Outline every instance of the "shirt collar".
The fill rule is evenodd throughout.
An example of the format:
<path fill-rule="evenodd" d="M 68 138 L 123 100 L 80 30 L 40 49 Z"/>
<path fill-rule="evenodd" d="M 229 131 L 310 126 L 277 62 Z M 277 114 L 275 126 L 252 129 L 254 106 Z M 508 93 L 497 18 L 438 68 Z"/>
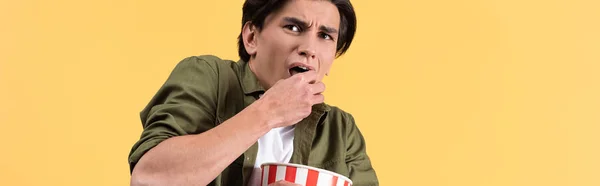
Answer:
<path fill-rule="evenodd" d="M 316 104 L 312 106 L 312 112 L 317 112 L 326 113 L 330 111 L 331 110 L 330 106 L 325 103 L 319 103 L 321 104 Z"/>
<path fill-rule="evenodd" d="M 248 62 L 239 59 L 238 63 L 242 68 L 241 67 L 242 88 L 244 92 L 246 95 L 258 92 L 264 92 L 265 90 L 260 84 L 255 74 L 251 70 Z"/>

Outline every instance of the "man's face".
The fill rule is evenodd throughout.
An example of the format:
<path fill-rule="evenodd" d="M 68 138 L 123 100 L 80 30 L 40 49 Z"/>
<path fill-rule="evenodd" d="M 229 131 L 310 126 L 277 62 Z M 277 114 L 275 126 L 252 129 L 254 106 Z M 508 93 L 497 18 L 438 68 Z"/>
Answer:
<path fill-rule="evenodd" d="M 293 75 L 302 71 L 297 67 L 317 71 L 319 75 L 317 80 L 321 81 L 324 76 L 328 73 L 335 57 L 336 53 L 336 47 L 339 31 L 340 17 L 336 6 L 329 1 L 319 0 L 292 0 L 287 3 L 279 11 L 271 13 L 265 20 L 262 31 L 255 30 L 254 50 L 250 54 L 255 56 L 250 59 L 250 65 L 253 71 L 261 82 L 265 89 L 269 89 L 273 85 L 279 80 L 288 78 Z"/>

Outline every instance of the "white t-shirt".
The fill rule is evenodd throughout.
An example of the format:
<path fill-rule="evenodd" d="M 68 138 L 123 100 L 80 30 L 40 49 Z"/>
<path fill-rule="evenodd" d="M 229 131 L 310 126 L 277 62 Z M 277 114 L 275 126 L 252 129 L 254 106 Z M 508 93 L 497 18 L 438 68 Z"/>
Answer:
<path fill-rule="evenodd" d="M 270 162 L 289 163 L 293 152 L 293 144 L 295 124 L 291 126 L 281 127 L 272 129 L 263 136 L 258 140 L 258 151 L 252 174 L 248 184 L 248 186 L 261 186 L 261 170 L 260 165 L 263 163 Z"/>

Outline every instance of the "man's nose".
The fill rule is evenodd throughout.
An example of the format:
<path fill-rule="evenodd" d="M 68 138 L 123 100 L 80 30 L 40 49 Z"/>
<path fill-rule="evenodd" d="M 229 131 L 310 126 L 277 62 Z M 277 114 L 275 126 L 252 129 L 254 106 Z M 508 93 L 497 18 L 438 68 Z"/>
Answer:
<path fill-rule="evenodd" d="M 310 60 L 314 59 L 316 56 L 316 44 L 313 38 L 308 38 L 303 42 L 301 43 L 298 49 L 298 51 L 301 56 L 305 56 Z"/>

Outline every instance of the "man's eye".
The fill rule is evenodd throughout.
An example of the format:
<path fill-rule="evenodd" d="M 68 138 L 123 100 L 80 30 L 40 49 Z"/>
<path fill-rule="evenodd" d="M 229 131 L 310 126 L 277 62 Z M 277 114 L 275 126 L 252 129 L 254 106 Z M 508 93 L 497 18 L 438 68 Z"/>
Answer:
<path fill-rule="evenodd" d="M 323 33 L 321 33 L 321 37 L 324 39 L 329 40 L 333 40 L 333 39 L 330 35 Z"/>
<path fill-rule="evenodd" d="M 287 25 L 284 27 L 294 32 L 299 32 L 301 31 L 299 27 L 294 25 Z"/>

